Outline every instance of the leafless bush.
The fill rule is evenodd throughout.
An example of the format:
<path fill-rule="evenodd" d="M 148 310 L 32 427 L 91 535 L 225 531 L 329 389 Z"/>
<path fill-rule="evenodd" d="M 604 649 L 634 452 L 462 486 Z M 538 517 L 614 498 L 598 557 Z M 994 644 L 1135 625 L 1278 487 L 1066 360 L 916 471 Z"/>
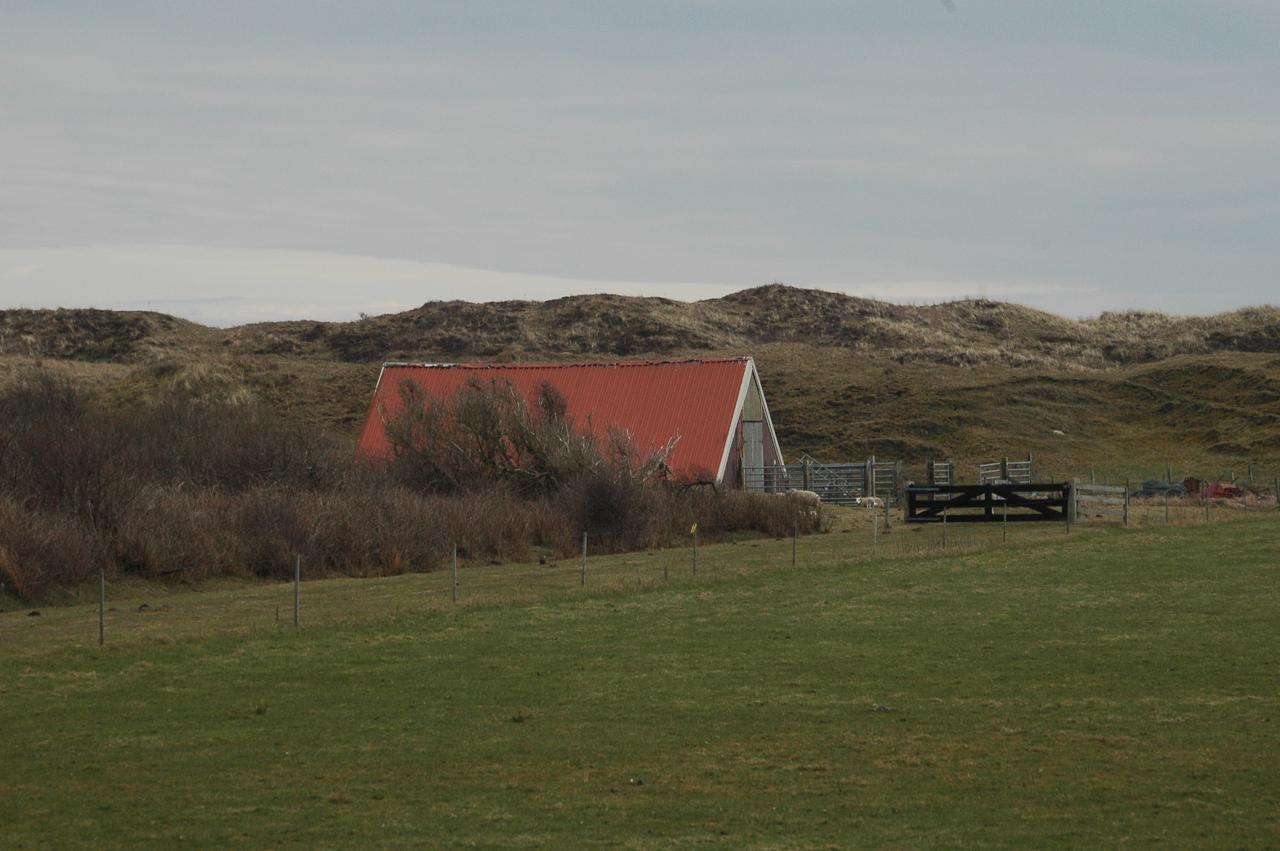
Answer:
<path fill-rule="evenodd" d="M 70 515 L 83 523 L 96 524 L 109 514 L 121 480 L 112 471 L 113 463 L 123 451 L 129 439 L 119 424 L 90 405 L 83 394 L 67 381 L 40 370 L 21 377 L 0 395 L 0 490 L 26 507 Z"/>
<path fill-rule="evenodd" d="M 543 383 L 533 404 L 529 404 L 510 382 L 496 379 L 485 382 L 473 379 L 451 396 L 433 397 L 407 379 L 399 387 L 401 408 L 395 413 L 383 412 L 386 433 L 392 452 L 391 473 L 404 484 L 426 492 L 451 494 L 490 489 L 497 485 L 526 496 L 554 493 L 585 478 L 600 476 L 632 476 L 644 480 L 663 466 L 672 446 L 649 453 L 637 453 L 626 434 L 609 433 L 600 441 L 568 416 L 564 399 L 552 385 Z"/>
<path fill-rule="evenodd" d="M 99 564 L 99 546 L 92 531 L 73 518 L 45 511 L 25 509 L 11 498 L 0 498 L 0 581 L 20 597 L 31 598 L 38 596 L 53 584 L 68 585 L 83 581 L 97 571 Z"/>
<path fill-rule="evenodd" d="M 236 490 L 272 485 L 311 489 L 332 487 L 341 482 L 349 468 L 349 454 L 330 436 L 309 425 L 272 411 L 258 403 L 199 399 L 173 387 L 156 400 L 126 414 L 132 439 L 124 465 L 135 475 L 151 483 L 164 482 Z"/>
<path fill-rule="evenodd" d="M 111 571 L 154 577 L 202 579 L 219 575 L 278 578 L 290 577 L 295 557 L 306 559 L 309 574 L 382 575 L 440 568 L 455 545 L 465 561 L 527 560 L 535 549 L 571 557 L 587 532 L 596 553 L 654 547 L 685 540 L 694 521 L 708 541 L 739 530 L 788 535 L 798 515 L 804 531 L 812 527 L 802 507 L 783 497 L 679 487 L 662 478 L 669 448 L 638 453 L 624 433 L 593 439 L 571 422 L 560 394 L 545 386 L 531 407 L 508 384 L 470 385 L 451 401 L 431 402 L 406 390 L 409 413 L 388 425 L 396 457 L 386 471 L 358 464 L 325 433 L 280 417 L 238 396 L 206 398 L 177 383 L 150 401 L 127 410 L 105 407 L 64 381 L 34 372 L 0 396 L 0 575 L 18 595 L 39 596 L 51 585 L 81 582 L 102 563 Z"/>

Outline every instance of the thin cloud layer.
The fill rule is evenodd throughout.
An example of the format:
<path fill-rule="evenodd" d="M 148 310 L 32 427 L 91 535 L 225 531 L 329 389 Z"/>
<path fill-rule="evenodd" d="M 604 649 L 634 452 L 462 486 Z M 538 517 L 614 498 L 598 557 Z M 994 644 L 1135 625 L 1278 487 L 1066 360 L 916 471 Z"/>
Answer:
<path fill-rule="evenodd" d="M 986 3 L 766 4 L 762 3 L 314 4 L 26 4 L 0 13 L 0 249 L 42 251 L 42 276 L 0 276 L 0 302 L 31 303 L 56 287 L 69 304 L 117 300 L 130 275 L 83 268 L 81 250 L 116 248 L 145 267 L 173 262 L 162 246 L 189 246 L 205 252 L 148 299 L 246 298 L 290 317 L 305 309 L 348 311 L 364 303 L 413 304 L 432 298 L 562 295 L 576 286 L 697 298 L 775 279 L 903 299 L 1002 294 L 1075 314 L 1125 306 L 1204 312 L 1274 299 L 1280 183 L 1277 166 L 1280 11 L 1268 4 L 1241 2 L 1025 4 Z M 412 286 L 387 275 L 401 263 L 499 272 L 464 279 L 418 273 Z M 357 258 L 326 275 L 325 255 Z M 306 297 L 277 281 L 306 277 Z"/>
<path fill-rule="evenodd" d="M 32 293 L 28 299 L 17 299 L 9 306 L 39 308 L 74 306 L 159 311 L 217 326 L 286 319 L 351 320 L 361 315 L 402 311 L 432 300 L 457 299 L 488 301 L 517 299 L 546 300 L 563 296 L 606 292 L 690 300 L 723 296 L 739 287 L 708 283 L 592 280 L 498 272 L 443 264 L 316 252 L 220 249 L 184 246 L 140 245 L 55 249 L 0 250 L 0 285 L 7 291 Z M 977 295 L 1065 306 L 1082 292 L 1076 287 L 1035 283 L 994 284 L 936 281 L 871 282 L 861 287 L 825 286 L 850 293 L 899 301 L 933 301 Z M 81 282 L 96 282 L 88 293 Z"/>

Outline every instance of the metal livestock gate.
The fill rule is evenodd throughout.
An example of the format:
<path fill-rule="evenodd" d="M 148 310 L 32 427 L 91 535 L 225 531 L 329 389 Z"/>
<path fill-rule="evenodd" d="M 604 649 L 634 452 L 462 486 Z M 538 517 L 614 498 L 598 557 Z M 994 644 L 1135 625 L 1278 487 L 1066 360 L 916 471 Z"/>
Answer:
<path fill-rule="evenodd" d="M 1029 455 L 1026 460 L 1011 460 L 1006 457 L 998 461 L 978 464 L 978 479 L 980 484 L 1007 482 L 1018 484 L 1030 484 L 1033 480 L 1033 457 Z"/>
<path fill-rule="evenodd" d="M 902 490 L 902 461 L 882 462 L 872 457 L 861 463 L 822 463 L 804 454 L 799 461 L 786 465 L 743 468 L 743 481 L 747 489 L 768 492 L 784 492 L 790 488 L 815 492 L 824 503 L 848 505 L 872 495 L 888 502 L 899 502 Z"/>
<path fill-rule="evenodd" d="M 945 485 L 954 483 L 955 479 L 953 462 L 949 459 L 945 461 L 936 461 L 931 459 L 926 461 L 927 483 L 931 485 Z"/>

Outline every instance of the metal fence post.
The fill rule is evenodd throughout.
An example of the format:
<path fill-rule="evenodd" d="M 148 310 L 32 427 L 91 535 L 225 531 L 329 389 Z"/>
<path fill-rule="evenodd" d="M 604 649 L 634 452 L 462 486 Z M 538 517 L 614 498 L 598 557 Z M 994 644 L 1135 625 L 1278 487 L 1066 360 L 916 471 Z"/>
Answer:
<path fill-rule="evenodd" d="M 105 566 L 100 564 L 99 613 L 99 645 L 102 646 L 105 640 Z"/>
<path fill-rule="evenodd" d="M 794 568 L 796 564 L 798 533 L 798 517 L 793 519 L 793 542 L 791 563 Z"/>
<path fill-rule="evenodd" d="M 295 554 L 295 561 L 294 584 L 294 627 L 299 626 L 300 618 L 300 554 Z"/>
<path fill-rule="evenodd" d="M 452 601 L 456 603 L 458 599 L 459 582 L 458 577 L 457 552 L 457 545 L 454 543 L 452 551 L 451 573 L 452 581 Z"/>
<path fill-rule="evenodd" d="M 1006 499 L 1003 506 L 1002 529 L 1002 543 L 1007 543 L 1007 532 L 1008 528 L 1007 524 L 1008 512 L 1008 500 Z"/>
<path fill-rule="evenodd" d="M 1164 516 L 1165 526 L 1169 525 L 1170 517 L 1169 488 L 1166 488 L 1164 494 Z"/>
<path fill-rule="evenodd" d="M 1125 486 L 1123 509 L 1123 524 L 1126 528 L 1129 526 L 1130 516 L 1130 482 L 1126 478 L 1124 488 Z"/>
<path fill-rule="evenodd" d="M 947 544 L 947 509 L 945 504 L 942 510 L 942 547 L 945 551 Z"/>
<path fill-rule="evenodd" d="M 588 535 L 585 530 L 583 534 L 581 559 L 580 580 L 580 584 L 585 587 L 587 578 L 587 547 Z"/>

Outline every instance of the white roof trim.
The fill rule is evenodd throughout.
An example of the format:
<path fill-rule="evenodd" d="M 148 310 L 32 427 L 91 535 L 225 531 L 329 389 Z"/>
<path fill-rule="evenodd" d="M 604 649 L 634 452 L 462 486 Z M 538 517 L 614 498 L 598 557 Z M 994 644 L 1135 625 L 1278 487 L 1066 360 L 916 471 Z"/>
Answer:
<path fill-rule="evenodd" d="M 748 359 L 744 365 L 743 375 L 734 411 L 728 426 L 728 431 L 715 482 L 717 486 L 722 485 L 737 426 L 742 413 L 754 370 L 753 360 Z"/>
<path fill-rule="evenodd" d="M 759 392 L 765 421 L 768 425 L 769 433 L 771 437 L 779 465 L 785 463 L 776 434 L 768 407 L 766 398 L 753 359 L 749 361 L 751 372 Z"/>
<path fill-rule="evenodd" d="M 783 457 L 776 435 L 767 403 L 753 358 L 747 358 L 742 380 L 732 419 L 730 423 L 715 484 L 719 487 L 723 482 L 738 423 L 742 415 L 747 394 L 752 384 L 756 386 L 760 396 L 764 420 L 768 425 L 768 429 L 775 451 L 775 456 L 781 464 Z"/>

